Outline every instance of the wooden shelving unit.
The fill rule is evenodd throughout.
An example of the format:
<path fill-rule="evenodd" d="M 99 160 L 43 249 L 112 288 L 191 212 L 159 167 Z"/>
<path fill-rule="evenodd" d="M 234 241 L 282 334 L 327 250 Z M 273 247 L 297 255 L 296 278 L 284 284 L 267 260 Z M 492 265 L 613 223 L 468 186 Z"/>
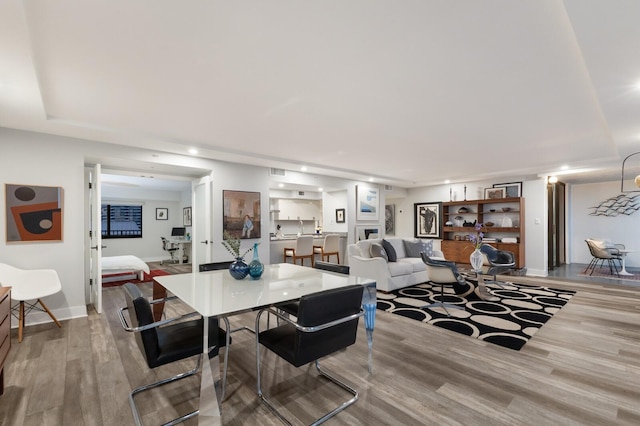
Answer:
<path fill-rule="evenodd" d="M 441 247 L 446 259 L 459 263 L 469 264 L 469 257 L 474 247 L 466 238 L 475 232 L 474 226 L 462 226 L 465 221 L 468 225 L 478 223 L 484 224 L 492 222 L 494 226 L 486 226 L 482 228 L 485 238 L 495 238 L 497 241 L 484 241 L 499 249 L 513 252 L 516 259 L 516 265 L 519 269 L 525 266 L 524 221 L 524 198 L 504 198 L 500 199 L 490 199 L 448 202 L 443 202 L 443 239 Z M 512 243 L 502 242 L 502 238 L 515 238 L 517 242 Z M 503 212 L 503 208 L 509 210 Z"/>

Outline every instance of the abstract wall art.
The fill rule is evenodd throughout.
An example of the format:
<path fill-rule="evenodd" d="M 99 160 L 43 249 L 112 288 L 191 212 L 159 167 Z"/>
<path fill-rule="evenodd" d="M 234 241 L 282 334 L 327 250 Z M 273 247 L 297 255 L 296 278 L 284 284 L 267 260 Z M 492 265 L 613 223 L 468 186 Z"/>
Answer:
<path fill-rule="evenodd" d="M 62 187 L 54 187 L 27 185 L 5 184 L 6 224 L 7 228 L 6 237 L 7 242 L 62 241 L 63 191 Z"/>

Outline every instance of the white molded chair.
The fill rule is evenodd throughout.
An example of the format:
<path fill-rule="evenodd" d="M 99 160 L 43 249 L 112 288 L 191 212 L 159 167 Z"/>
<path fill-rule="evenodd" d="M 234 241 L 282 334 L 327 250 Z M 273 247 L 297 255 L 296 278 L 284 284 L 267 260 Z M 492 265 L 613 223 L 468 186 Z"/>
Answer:
<path fill-rule="evenodd" d="M 339 251 L 340 239 L 340 235 L 333 234 L 329 235 L 326 235 L 322 246 L 314 246 L 314 254 L 321 254 L 321 260 L 329 262 L 332 255 L 334 255 L 338 258 L 336 263 L 340 264 Z"/>
<path fill-rule="evenodd" d="M 313 268 L 314 262 L 313 236 L 301 236 L 297 238 L 295 248 L 284 248 L 284 262 L 286 263 L 289 257 L 293 259 L 294 265 L 299 258 L 302 266 L 305 258 L 309 258 L 311 262 L 311 265 Z"/>
<path fill-rule="evenodd" d="M 42 301 L 42 298 L 60 292 L 62 288 L 57 272 L 52 269 L 23 270 L 0 262 L 0 286 L 11 287 L 11 299 L 20 302 L 17 308 L 19 324 L 18 331 L 18 342 L 22 342 L 25 317 L 31 310 L 45 311 L 60 328 L 62 326 L 53 314 Z M 29 303 L 30 300 L 35 300 L 35 303 Z M 25 313 L 25 303 L 28 307 Z M 43 308 L 37 306 L 38 302 Z"/>

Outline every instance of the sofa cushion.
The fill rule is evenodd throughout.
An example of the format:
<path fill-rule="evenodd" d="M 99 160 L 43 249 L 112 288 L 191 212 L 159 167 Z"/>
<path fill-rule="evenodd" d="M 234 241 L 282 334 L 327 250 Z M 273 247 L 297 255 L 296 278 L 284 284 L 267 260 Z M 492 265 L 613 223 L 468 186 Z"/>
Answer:
<path fill-rule="evenodd" d="M 356 247 L 359 249 L 360 253 L 361 256 L 365 258 L 371 258 L 370 249 L 370 245 L 373 243 L 377 243 L 381 244 L 381 239 L 371 239 L 369 240 L 361 240 L 356 243 Z"/>
<path fill-rule="evenodd" d="M 388 241 L 384 239 L 382 241 L 382 245 L 387 255 L 389 263 L 390 262 L 396 262 L 397 260 L 397 255 L 395 250 L 392 244 Z"/>
<path fill-rule="evenodd" d="M 411 275 L 413 272 L 413 266 L 409 263 L 402 261 L 397 262 L 389 263 L 388 264 L 389 273 L 391 277 L 396 277 L 404 275 Z"/>
<path fill-rule="evenodd" d="M 411 272 L 418 272 L 425 271 L 426 269 L 426 265 L 421 258 L 407 257 L 399 259 L 398 258 L 398 262 L 401 263 L 412 266 L 411 267 Z"/>
<path fill-rule="evenodd" d="M 433 242 L 432 240 L 425 242 L 418 240 L 414 242 L 409 241 L 404 239 L 404 243 L 407 257 L 414 258 L 419 258 L 421 257 L 420 253 L 424 251 L 430 258 L 433 254 Z"/>
<path fill-rule="evenodd" d="M 370 255 L 372 258 L 375 257 L 380 257 L 384 259 L 386 261 L 388 261 L 388 257 L 386 252 L 382 244 L 376 243 L 372 243 L 370 246 Z"/>

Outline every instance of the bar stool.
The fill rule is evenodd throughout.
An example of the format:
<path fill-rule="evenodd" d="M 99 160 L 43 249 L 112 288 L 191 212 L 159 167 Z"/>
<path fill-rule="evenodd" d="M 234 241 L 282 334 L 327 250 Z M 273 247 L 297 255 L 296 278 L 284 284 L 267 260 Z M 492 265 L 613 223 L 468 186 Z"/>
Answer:
<path fill-rule="evenodd" d="M 314 246 L 314 254 L 321 254 L 321 260 L 329 262 L 332 255 L 334 255 L 338 258 L 336 263 L 340 263 L 339 253 L 340 235 L 334 234 L 326 235 L 322 246 Z"/>
<path fill-rule="evenodd" d="M 312 268 L 314 264 L 314 260 L 313 258 L 314 254 L 313 245 L 313 236 L 301 236 L 297 238 L 295 248 L 284 248 L 284 262 L 286 263 L 288 258 L 292 258 L 294 265 L 298 259 L 300 259 L 300 263 L 303 267 L 305 257 L 306 258 L 310 258 Z"/>

